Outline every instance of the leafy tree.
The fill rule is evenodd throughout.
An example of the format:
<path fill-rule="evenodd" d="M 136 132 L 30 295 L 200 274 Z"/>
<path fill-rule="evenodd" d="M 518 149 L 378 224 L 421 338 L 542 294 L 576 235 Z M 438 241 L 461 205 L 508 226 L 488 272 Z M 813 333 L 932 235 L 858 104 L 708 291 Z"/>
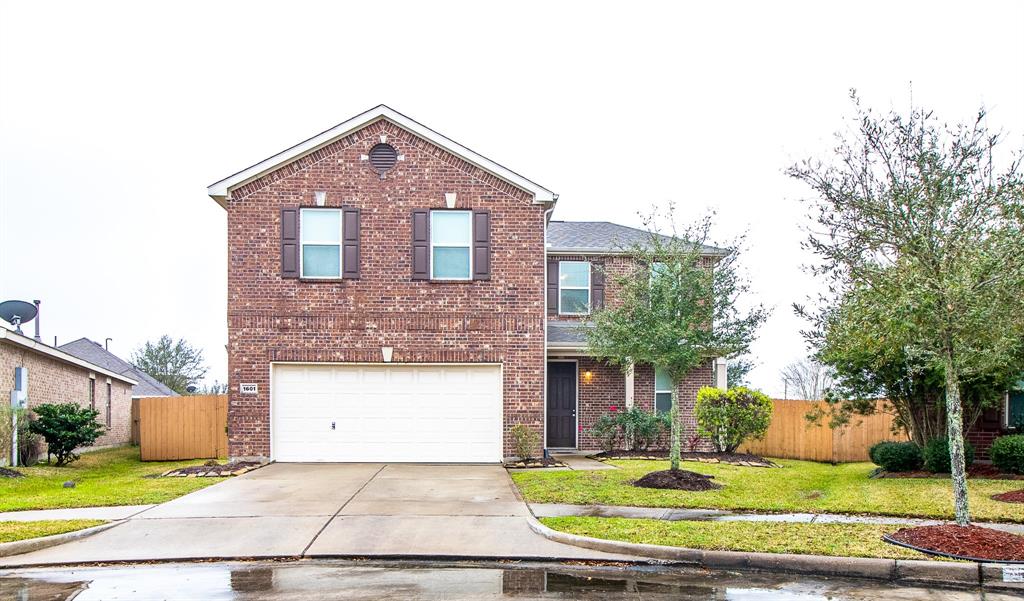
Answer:
<path fill-rule="evenodd" d="M 748 358 L 738 357 L 729 360 L 727 366 L 727 386 L 730 388 L 738 386 L 745 386 L 749 385 L 748 376 L 755 366 L 754 362 Z"/>
<path fill-rule="evenodd" d="M 725 391 L 710 387 L 702 387 L 698 393 L 694 411 L 697 421 L 699 434 L 709 437 L 717 452 L 733 453 L 747 438 L 761 438 L 770 426 L 774 402 L 763 393 L 743 387 L 731 388 Z"/>
<path fill-rule="evenodd" d="M 99 414 L 96 410 L 71 403 L 43 404 L 32 409 L 37 418 L 29 423 L 29 428 L 32 433 L 42 436 L 46 440 L 48 455 L 53 454 L 56 458 L 56 467 L 64 466 L 80 458 L 74 452 L 77 448 L 92 445 L 103 432 L 103 428 L 95 421 Z"/>
<path fill-rule="evenodd" d="M 174 342 L 168 335 L 163 335 L 154 343 L 148 341 L 133 353 L 131 361 L 137 368 L 142 370 L 180 394 L 189 394 L 188 387 L 202 379 L 209 369 L 204 365 L 202 350 L 192 346 L 182 338 Z"/>
<path fill-rule="evenodd" d="M 833 377 L 831 369 L 812 358 L 792 362 L 781 370 L 781 378 L 787 392 L 787 398 L 794 398 L 808 400 L 820 400 L 824 398 L 826 390 L 831 386 Z"/>
<path fill-rule="evenodd" d="M 651 364 L 665 370 L 677 391 L 679 384 L 692 370 L 713 357 L 739 355 L 748 350 L 757 329 L 768 314 L 760 304 L 745 312 L 738 307 L 738 300 L 749 291 L 749 286 L 737 271 L 739 244 L 724 249 L 710 246 L 712 219 L 707 217 L 669 236 L 661 235 L 654 225 L 656 214 L 647 219 L 648 235 L 644 242 L 625 250 L 638 267 L 611 278 L 618 292 L 616 304 L 594 312 L 592 327 L 586 329 L 589 353 L 624 369 L 635 363 Z M 678 470 L 680 458 L 680 422 L 677 402 L 673 402 L 671 410 L 671 469 Z M 672 223 L 673 209 L 670 205 L 666 218 Z"/>
<path fill-rule="evenodd" d="M 925 367 L 943 376 L 956 522 L 965 526 L 970 520 L 965 469 L 962 395 L 964 382 L 987 373 L 1018 353 L 1024 334 L 1024 185 L 1020 170 L 1020 155 L 1007 159 L 997 153 L 1002 137 L 988 131 L 983 109 L 972 123 L 953 126 L 940 124 L 933 113 L 918 109 L 879 116 L 863 108 L 853 92 L 857 126 L 846 134 L 837 134 L 838 142 L 832 162 L 809 160 L 789 168 L 789 175 L 809 185 L 817 195 L 809 202 L 816 225 L 806 243 L 823 260 L 814 271 L 830 278 L 831 291 L 839 296 L 849 290 L 870 290 L 876 297 L 877 332 L 906 342 L 903 350 L 914 369 Z"/>

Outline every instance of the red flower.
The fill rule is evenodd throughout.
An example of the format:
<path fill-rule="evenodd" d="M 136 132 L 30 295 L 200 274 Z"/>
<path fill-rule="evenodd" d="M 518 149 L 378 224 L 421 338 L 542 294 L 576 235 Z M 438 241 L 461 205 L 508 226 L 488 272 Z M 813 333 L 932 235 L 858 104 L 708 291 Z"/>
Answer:
<path fill-rule="evenodd" d="M 610 411 L 615 412 L 617 411 L 617 406 L 613 406 L 615 405 L 611 406 L 610 407 Z"/>

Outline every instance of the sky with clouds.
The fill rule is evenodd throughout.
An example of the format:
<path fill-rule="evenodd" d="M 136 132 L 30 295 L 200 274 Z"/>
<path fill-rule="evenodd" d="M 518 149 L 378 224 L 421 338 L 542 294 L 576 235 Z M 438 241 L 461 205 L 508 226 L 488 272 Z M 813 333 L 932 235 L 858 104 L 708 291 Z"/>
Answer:
<path fill-rule="evenodd" d="M 985 105 L 990 127 L 1006 132 L 1009 147 L 1024 148 L 1024 2 L 912 2 L 516 3 L 109 2 L 0 2 L 0 299 L 43 300 L 42 328 L 45 341 L 111 337 L 111 350 L 126 358 L 140 343 L 166 333 L 201 346 L 210 366 L 209 382 L 226 378 L 226 213 L 205 194 L 207 185 L 382 102 L 559 193 L 556 220 L 604 220 L 640 226 L 640 214 L 673 201 L 686 221 L 714 210 L 723 239 L 747 232 L 748 251 L 744 259 L 756 300 L 774 309 L 754 348 L 753 384 L 780 396 L 779 368 L 807 354 L 791 305 L 815 293 L 818 284 L 799 268 L 810 259 L 801 246 L 806 190 L 784 176 L 783 169 L 803 157 L 825 154 L 852 112 L 847 90 L 857 87 L 865 103 L 879 110 L 931 107 L 946 121 L 968 120 Z"/>

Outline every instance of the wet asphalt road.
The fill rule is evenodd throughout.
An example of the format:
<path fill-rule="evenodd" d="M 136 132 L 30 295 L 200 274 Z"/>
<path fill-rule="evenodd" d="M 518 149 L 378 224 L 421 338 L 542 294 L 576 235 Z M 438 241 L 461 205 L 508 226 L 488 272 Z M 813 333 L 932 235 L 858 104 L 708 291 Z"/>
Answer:
<path fill-rule="evenodd" d="M 727 572 L 675 567 L 598 566 L 518 563 L 502 564 L 450 564 L 397 562 L 311 561 L 128 565 L 100 567 L 13 570 L 0 572 L 0 599 L 7 601 L 226 600 L 375 600 L 379 599 L 456 600 L 507 599 L 526 601 L 535 599 L 670 600 L 790 601 L 829 600 L 975 600 L 1002 601 L 1021 597 L 1003 594 L 905 587 L 870 581 Z"/>

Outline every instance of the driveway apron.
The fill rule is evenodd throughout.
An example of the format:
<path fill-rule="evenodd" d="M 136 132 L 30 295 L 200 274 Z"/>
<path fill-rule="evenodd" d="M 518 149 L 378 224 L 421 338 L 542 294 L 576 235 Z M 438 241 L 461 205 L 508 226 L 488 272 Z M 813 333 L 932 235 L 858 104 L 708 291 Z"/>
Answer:
<path fill-rule="evenodd" d="M 371 556 L 388 557 L 432 557 L 572 559 L 637 559 L 555 543 L 531 531 L 528 524 L 529 509 L 516 495 L 506 471 L 499 466 L 477 465 L 368 464 L 284 464 L 276 463 L 140 512 L 119 526 L 84 539 L 22 555 L 0 558 L 0 566 L 126 561 L 225 558 Z"/>

